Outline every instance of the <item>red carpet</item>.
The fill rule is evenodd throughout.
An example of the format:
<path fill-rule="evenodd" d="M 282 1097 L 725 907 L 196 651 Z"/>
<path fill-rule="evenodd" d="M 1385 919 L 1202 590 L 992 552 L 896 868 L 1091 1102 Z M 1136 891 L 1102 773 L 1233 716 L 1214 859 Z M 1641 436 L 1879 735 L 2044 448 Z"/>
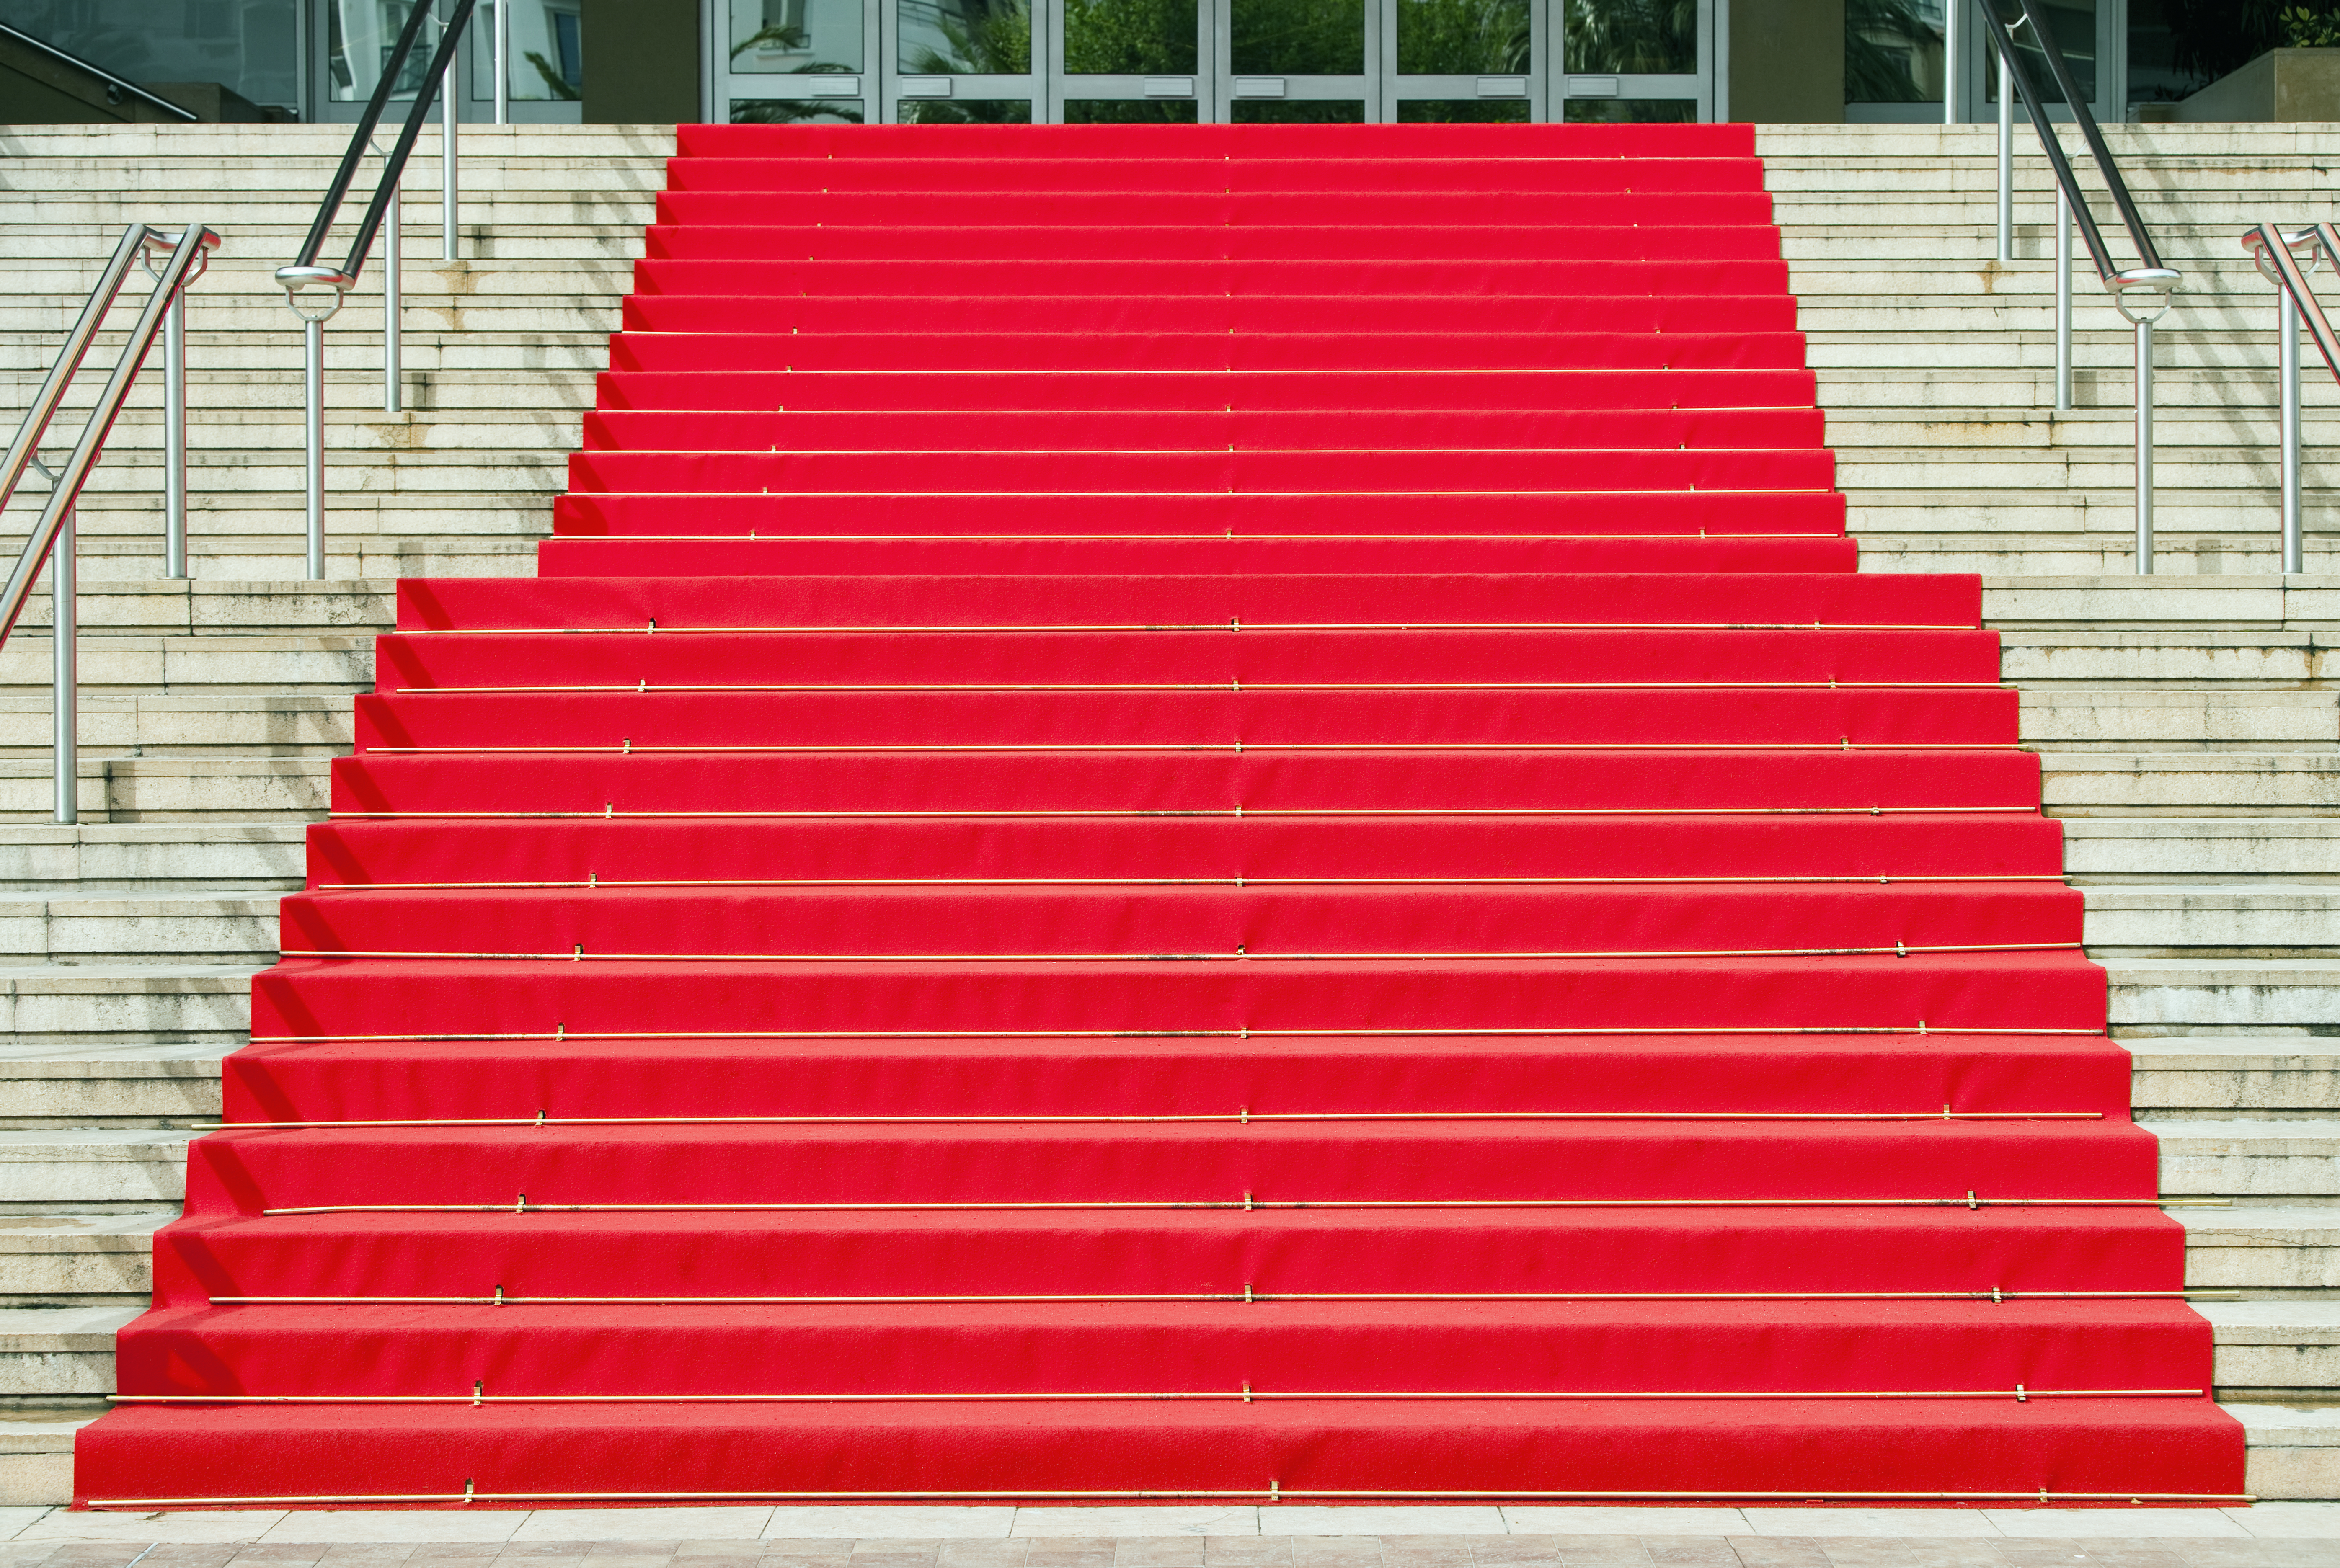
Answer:
<path fill-rule="evenodd" d="M 122 1407 L 81 1435 L 76 1485 L 85 1504 L 822 1499 L 1945 1498 L 2153 1503 L 2241 1492 L 2242 1430 L 2210 1402 L 2211 1356 L 2105 1006 L 1974 577 L 1859 576 L 1750 133 L 1745 127 L 688 128 L 534 579 L 409 581 L 272 971 L 255 982 L 253 1044 L 227 1061 L 228 1129 L 193 1146 L 187 1216 L 158 1238 L 155 1308 L 121 1336 Z"/>

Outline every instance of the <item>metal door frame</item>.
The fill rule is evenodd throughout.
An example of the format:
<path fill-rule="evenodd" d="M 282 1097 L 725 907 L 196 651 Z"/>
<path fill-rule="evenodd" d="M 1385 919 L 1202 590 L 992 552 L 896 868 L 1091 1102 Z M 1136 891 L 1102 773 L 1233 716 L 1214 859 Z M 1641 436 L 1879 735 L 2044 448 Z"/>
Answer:
<path fill-rule="evenodd" d="M 1237 76 L 1232 67 L 1232 0 L 1197 0 L 1197 71 L 1191 79 L 1180 74 L 1069 75 L 1065 72 L 1064 9 L 1059 0 L 1033 0 L 1032 69 L 1019 75 L 932 74 L 907 71 L 898 64 L 901 0 L 865 0 L 865 67 L 857 78 L 833 77 L 819 94 L 761 90 L 781 79 L 763 74 L 732 75 L 728 66 L 729 0 L 701 0 L 706 112 L 709 120 L 728 120 L 732 99 L 768 98 L 807 102 L 857 97 L 869 123 L 898 123 L 904 102 L 1029 100 L 1034 123 L 1061 123 L 1068 100 L 1195 101 L 1201 123 L 1227 123 L 1236 100 L 1359 101 L 1366 122 L 1393 122 L 1401 102 L 1426 100 L 1525 100 L 1532 122 L 1562 120 L 1571 101 L 1670 100 L 1691 103 L 1696 120 L 1712 121 L 1727 102 L 1720 86 L 1727 61 L 1728 0 L 1698 0 L 1699 69 L 1695 74 L 1646 75 L 1571 73 L 1562 60 L 1563 0 L 1533 0 L 1530 10 L 1531 58 L 1523 76 L 1397 75 L 1397 0 L 1364 0 L 1364 72 L 1360 75 Z"/>

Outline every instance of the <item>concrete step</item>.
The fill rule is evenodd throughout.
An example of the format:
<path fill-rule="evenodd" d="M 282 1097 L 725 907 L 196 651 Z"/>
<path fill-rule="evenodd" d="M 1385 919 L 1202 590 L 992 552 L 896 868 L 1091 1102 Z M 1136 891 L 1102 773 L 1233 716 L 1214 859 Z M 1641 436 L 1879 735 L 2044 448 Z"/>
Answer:
<path fill-rule="evenodd" d="M 2340 1038 L 2302 1034 L 2128 1036 L 2119 1041 L 2133 1058 L 2131 1100 L 2137 1115 L 2159 1122 L 2186 1120 L 2283 1119 L 2340 1116 Z"/>
<path fill-rule="evenodd" d="M 135 755 L 223 756 L 242 754 L 283 758 L 332 755 L 350 749 L 354 733 L 348 695 L 263 692 L 218 695 L 84 695 L 79 705 L 81 746 L 93 758 Z M 49 756 L 51 705 L 45 697 L 0 696 L 0 757 Z"/>
<path fill-rule="evenodd" d="M 2165 1196 L 2228 1198 L 2242 1203 L 2266 1203 L 2289 1208 L 2340 1204 L 2340 1118 L 2140 1120 L 2139 1124 L 2160 1138 L 2161 1190 Z"/>
<path fill-rule="evenodd" d="M 317 820 L 328 809 L 330 754 L 297 757 L 112 757 L 83 755 L 78 761 L 76 800 L 83 823 L 148 823 L 186 820 L 216 823 Z M 53 820 L 55 789 L 53 765 L 48 760 L 0 759 L 0 823 L 35 823 Z"/>
<path fill-rule="evenodd" d="M 2239 1291 L 2253 1299 L 2340 1301 L 2340 1205 L 2285 1206 L 2273 1202 L 2238 1205 L 2225 1208 L 2172 1209 L 2170 1213 L 2186 1229 L 2186 1284 L 2191 1289 Z M 0 1235 L 0 1249 L 9 1245 Z"/>
<path fill-rule="evenodd" d="M 2198 960 L 2115 958 L 2107 962 L 2113 1032 L 2123 1035 L 2249 1034 L 2315 1031 L 2340 1016 L 2340 962 L 2301 958 Z"/>
<path fill-rule="evenodd" d="M 0 1213 L 24 1215 L 146 1212 L 183 1198 L 185 1145 L 194 1134 L 185 1130 L 148 1128 L 46 1128 L 0 1130 Z"/>
<path fill-rule="evenodd" d="M 154 1231 L 179 1215 L 177 1205 L 163 1208 L 98 1213 L 0 1214 L 0 1305 L 25 1307 L 99 1307 L 143 1309 L 152 1297 Z"/>
<path fill-rule="evenodd" d="M 2256 1403 L 2290 1399 L 2340 1400 L 2340 1299 L 2198 1302 L 2196 1308 L 2212 1323 L 2215 1336 L 2214 1377 L 2218 1397 Z M 0 1363 L 0 1376 L 5 1376 L 5 1363 Z"/>
<path fill-rule="evenodd" d="M 305 874 L 304 826 L 299 822 L 223 822 L 209 814 L 190 812 L 183 820 L 160 823 L 0 824 L 0 893 L 95 893 L 172 891 L 218 894 L 298 889 Z M 226 765 L 190 760 L 171 764 L 189 769 Z"/>
<path fill-rule="evenodd" d="M 240 895 L 198 891 L 101 893 L 26 898 L 0 894 L 0 972 L 14 964 L 167 962 L 248 964 L 256 969 L 275 962 L 278 902 L 275 894 Z"/>
<path fill-rule="evenodd" d="M 2256 883 L 2237 886 L 2131 884 L 2087 888 L 2086 941 L 2090 956 L 2107 963 L 2138 958 L 2228 959 L 2340 958 L 2340 885 Z M 0 903 L 0 931 L 5 931 L 5 903 Z"/>
<path fill-rule="evenodd" d="M 204 1047 L 219 1051 L 240 1048 L 248 1033 L 250 978 L 259 965 L 190 963 L 0 965 L 0 1037 L 14 1036 L 19 1045 L 39 1044 L 53 1053 L 159 1045 Z"/>
<path fill-rule="evenodd" d="M 0 1398 L 21 1411 L 36 1405 L 82 1402 L 113 1394 L 115 1386 L 114 1335 L 144 1309 L 138 1307 L 0 1307 Z"/>

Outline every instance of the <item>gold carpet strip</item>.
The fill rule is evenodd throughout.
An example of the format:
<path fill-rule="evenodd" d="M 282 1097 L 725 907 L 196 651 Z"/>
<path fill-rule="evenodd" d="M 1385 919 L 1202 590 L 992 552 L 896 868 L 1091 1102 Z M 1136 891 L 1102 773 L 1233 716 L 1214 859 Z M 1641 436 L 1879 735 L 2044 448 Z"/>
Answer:
<path fill-rule="evenodd" d="M 2001 1400 L 2130 1398 L 2202 1398 L 2208 1391 L 2199 1388 L 2067 1389 L 2033 1388 L 1925 1390 L 1680 1391 L 1472 1390 L 1275 1391 L 1254 1388 L 1247 1384 L 1235 1390 L 876 1392 L 872 1393 L 609 1394 L 488 1394 L 481 1385 L 470 1393 L 451 1395 L 294 1395 L 111 1394 L 108 1398 L 119 1405 L 484 1405 L 995 1404 L 1392 1402 L 1650 1402 L 1680 1400 L 1750 1402 L 1844 1400 Z"/>
<path fill-rule="evenodd" d="M 1971 1191 L 1959 1198 L 1637 1198 L 1476 1199 L 1428 1198 L 1269 1200 L 1247 1192 L 1239 1199 L 1035 1200 L 766 1202 L 545 1203 L 519 1194 L 514 1203 L 354 1204 L 263 1208 L 259 1213 L 270 1217 L 340 1214 L 447 1213 L 451 1214 L 760 1212 L 814 1213 L 886 1212 L 938 1212 L 1388 1211 L 1392 1210 L 1496 1211 L 1601 1209 L 1924 1208 L 2228 1208 L 2227 1199 L 2152 1198 L 1983 1198 Z"/>
<path fill-rule="evenodd" d="M 1151 820 L 1155 818 L 1299 820 L 1458 819 L 1530 820 L 1575 818 L 1657 817 L 1712 818 L 1719 817 L 1956 815 L 1990 814 L 2039 816 L 2040 807 L 2029 805 L 1741 807 L 1298 808 L 1086 808 L 1020 810 L 1008 808 L 811 810 L 722 808 L 617 811 L 611 802 L 601 812 L 578 811 L 445 810 L 333 810 L 328 815 L 334 820 Z"/>
<path fill-rule="evenodd" d="M 1857 690 L 1861 691 L 2013 690 L 1996 681 L 1687 681 L 1610 682 L 1506 681 L 1407 682 L 1195 682 L 1173 683 L 982 682 L 958 683 L 650 683 L 644 678 L 630 685 L 622 683 L 469 686 L 419 685 L 385 688 L 397 695 L 469 695 L 729 693 L 960 694 L 1090 693 L 1115 694 L 1199 693 L 1352 693 L 1590 691 L 1781 691 Z"/>
<path fill-rule="evenodd" d="M 1515 951 L 1301 952 L 1249 952 L 1240 943 L 1233 952 L 847 953 L 759 952 L 706 953 L 585 952 L 580 942 L 567 952 L 408 950 L 281 950 L 280 958 L 326 960 L 406 959 L 458 962 L 901 963 L 1393 962 L 1474 962 L 1751 958 L 1881 956 L 2081 951 L 2081 942 L 2052 942 L 1719 950 L 1521 950 Z"/>
<path fill-rule="evenodd" d="M 927 625 L 807 624 L 662 626 L 654 618 L 639 626 L 395 627 L 391 634 L 398 636 L 475 636 L 787 635 L 1006 634 L 1102 634 L 1241 631 L 1289 632 L 1336 632 L 1641 630 L 1970 632 L 1979 629 L 1975 623 L 1922 623 L 1571 621 L 1244 622 L 1237 616 L 1223 622 L 1174 623 L 960 623 Z"/>
<path fill-rule="evenodd" d="M 1638 1121 L 1747 1122 L 1989 1122 L 2103 1120 L 2101 1111 L 1955 1111 L 1947 1104 L 1938 1111 L 1693 1111 L 1591 1110 L 1386 1111 L 1232 1112 L 1177 1114 L 1076 1114 L 927 1115 L 923 1114 L 555 1117 L 542 1110 L 534 1117 L 459 1119 L 409 1118 L 361 1120 L 242 1120 L 205 1125 L 205 1129 L 431 1127 L 525 1127 L 710 1125 L 791 1126 L 1254 1125 L 1259 1124 Z"/>
<path fill-rule="evenodd" d="M 2252 1494 L 2054 1492 L 2044 1486 L 2034 1492 L 1851 1492 L 1816 1487 L 1783 1491 L 1516 1490 L 1387 1490 L 1283 1488 L 1276 1482 L 1259 1489 L 978 1490 L 626 1492 L 499 1493 L 476 1491 L 468 1479 L 462 1491 L 434 1494 L 251 1494 L 84 1500 L 88 1508 L 150 1511 L 167 1508 L 500 1503 L 546 1504 L 593 1502 L 642 1504 L 718 1502 L 833 1504 L 887 1502 L 957 1502 L 1006 1504 L 1020 1501 L 1064 1503 L 1134 1502 L 1203 1499 L 1270 1504 L 1301 1501 L 1560 1502 L 1688 1502 L 1996 1503 L 2044 1507 L 2057 1503 L 2250 1504 L 2259 1500 Z"/>
<path fill-rule="evenodd" d="M 614 888 L 891 888 L 902 887 L 1061 888 L 1350 888 L 1740 885 L 2004 883 L 2064 883 L 2061 873 L 1760 875 L 1601 876 L 1314 877 L 1086 877 L 765 878 L 601 878 L 590 872 L 585 879 L 514 881 L 314 883 L 309 892 L 498 890 L 592 890 Z"/>
<path fill-rule="evenodd" d="M 213 1296 L 206 1298 L 212 1306 L 441 1306 L 500 1307 L 530 1306 L 884 1306 L 894 1305 L 1205 1304 L 1438 1302 L 1553 1303 L 1733 1302 L 1982 1302 L 2137 1300 L 2240 1300 L 2240 1290 L 2022 1291 L 2016 1290 L 1791 1292 L 1305 1292 L 1266 1290 L 1175 1293 L 872 1296 L 524 1296 L 507 1293 L 499 1286 L 492 1296 Z"/>
<path fill-rule="evenodd" d="M 1336 1040 L 1707 1036 L 1742 1037 L 1838 1035 L 1848 1036 L 2023 1036 L 2107 1038 L 2105 1029 L 2008 1026 L 1930 1026 L 1921 1020 L 1914 1025 L 1505 1027 L 1327 1028 L 1324 1029 L 1231 1028 L 1068 1030 L 808 1030 L 570 1031 L 560 1022 L 552 1031 L 497 1031 L 294 1035 L 253 1033 L 254 1044 L 277 1043 L 688 1040 L 859 1041 L 864 1040 L 1172 1040 L 1333 1039 Z"/>

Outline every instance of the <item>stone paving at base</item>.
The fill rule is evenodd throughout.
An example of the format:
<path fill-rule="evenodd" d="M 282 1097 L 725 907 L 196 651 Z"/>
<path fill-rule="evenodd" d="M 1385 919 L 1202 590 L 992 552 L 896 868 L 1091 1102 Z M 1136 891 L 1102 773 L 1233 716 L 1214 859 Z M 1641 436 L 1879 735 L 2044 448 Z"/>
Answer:
<path fill-rule="evenodd" d="M 2237 1509 L 2062 1510 L 1793 1508 L 1252 1508 L 769 1507 L 94 1514 L 37 1508 L 0 1509 L 0 1568 L 2340 1568 L 2340 1504 L 2273 1504 Z"/>

